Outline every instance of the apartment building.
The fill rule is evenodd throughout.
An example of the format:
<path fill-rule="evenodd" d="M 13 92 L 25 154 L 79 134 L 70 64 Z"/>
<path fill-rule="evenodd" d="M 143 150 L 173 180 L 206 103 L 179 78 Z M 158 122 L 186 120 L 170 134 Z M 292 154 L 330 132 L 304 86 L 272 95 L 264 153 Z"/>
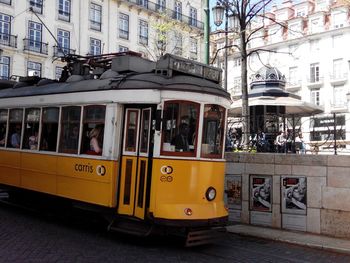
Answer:
<path fill-rule="evenodd" d="M 272 8 L 269 13 L 264 14 L 270 18 L 257 21 L 259 26 L 264 24 L 264 28 L 256 32 L 248 46 L 250 51 L 255 50 L 269 50 L 256 52 L 248 58 L 248 76 L 252 75 L 265 65 L 276 67 L 285 75 L 287 81 L 285 89 L 290 92 L 300 95 L 303 100 L 323 107 L 324 113 L 311 122 L 306 119 L 302 119 L 302 130 L 305 134 L 306 140 L 320 143 L 320 150 L 333 150 L 329 143 L 324 142 L 333 140 L 333 129 L 335 121 L 339 146 L 349 148 L 350 138 L 349 89 L 350 84 L 349 77 L 350 53 L 347 49 L 350 42 L 350 26 L 349 3 L 331 0 L 303 0 L 294 3 L 288 0 Z M 240 60 L 240 54 L 237 49 L 231 48 L 228 52 L 228 90 L 234 98 L 241 95 Z M 224 41 L 224 35 L 217 34 L 212 37 L 213 50 L 217 49 Z M 222 65 L 224 52 L 219 52 L 218 66 Z M 234 35 L 229 35 L 230 44 L 238 42 Z M 337 114 L 335 119 L 333 113 Z"/>
<path fill-rule="evenodd" d="M 56 79 L 60 76 L 63 65 L 60 58 L 68 54 L 89 55 L 95 55 L 132 50 L 141 53 L 143 57 L 156 60 L 162 51 L 197 60 L 202 61 L 203 42 L 200 37 L 203 33 L 204 27 L 200 0 L 189 1 L 179 0 L 158 0 L 154 2 L 147 0 L 0 0 L 0 47 L 2 54 L 0 58 L 0 79 L 8 79 L 12 76 L 37 75 L 43 77 Z M 159 26 L 168 23 L 172 26 L 165 31 L 159 31 Z M 167 36 L 160 39 L 159 34 Z"/>

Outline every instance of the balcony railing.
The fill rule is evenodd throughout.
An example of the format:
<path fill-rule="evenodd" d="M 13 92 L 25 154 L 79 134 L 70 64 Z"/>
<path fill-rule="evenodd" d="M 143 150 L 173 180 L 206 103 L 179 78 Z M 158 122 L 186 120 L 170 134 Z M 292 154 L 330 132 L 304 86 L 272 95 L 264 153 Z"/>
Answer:
<path fill-rule="evenodd" d="M 317 76 L 312 76 L 308 78 L 308 82 L 307 84 L 309 88 L 317 88 L 322 86 L 323 84 L 323 77 Z"/>
<path fill-rule="evenodd" d="M 29 39 L 24 39 L 24 50 L 26 50 L 30 51 L 47 55 L 48 53 L 48 44 L 40 41 L 36 41 Z"/>
<path fill-rule="evenodd" d="M 53 56 L 56 57 L 64 57 L 69 54 L 75 54 L 76 51 L 75 50 L 63 47 L 53 46 Z"/>
<path fill-rule="evenodd" d="M 128 2 L 134 5 L 136 5 L 148 10 L 153 11 L 151 12 L 161 13 L 176 20 L 180 21 L 194 27 L 198 28 L 202 30 L 204 29 L 204 23 L 193 18 L 174 11 L 175 10 L 168 9 L 163 6 L 153 2 L 149 1 L 148 0 L 146 5 L 145 1 L 135 0 L 124 0 L 122 1 Z"/>
<path fill-rule="evenodd" d="M 11 5 L 11 0 L 0 0 L 0 3 L 2 3 L 6 4 Z"/>
<path fill-rule="evenodd" d="M 17 36 L 12 35 L 3 33 L 0 33 L 0 45 L 3 45 L 12 47 L 17 48 Z"/>
<path fill-rule="evenodd" d="M 343 84 L 347 81 L 348 77 L 348 74 L 347 73 L 339 74 L 341 73 L 337 74 L 330 75 L 330 81 L 332 85 L 338 85 Z"/>
<path fill-rule="evenodd" d="M 90 29 L 97 30 L 97 31 L 101 31 L 101 22 L 96 21 L 94 20 L 90 20 Z"/>
<path fill-rule="evenodd" d="M 59 10 L 58 13 L 58 19 L 61 20 L 65 21 L 70 22 L 70 12 L 66 12 L 62 10 Z"/>

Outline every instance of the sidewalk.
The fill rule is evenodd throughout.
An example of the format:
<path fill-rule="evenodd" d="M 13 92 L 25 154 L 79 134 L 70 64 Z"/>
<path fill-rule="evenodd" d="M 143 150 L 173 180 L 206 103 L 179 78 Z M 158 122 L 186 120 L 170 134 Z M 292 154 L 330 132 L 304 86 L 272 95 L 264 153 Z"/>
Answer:
<path fill-rule="evenodd" d="M 227 231 L 233 233 L 241 235 L 258 237 L 278 241 L 310 247 L 315 248 L 327 250 L 341 253 L 345 253 L 350 254 L 350 240 L 312 234 L 301 232 L 290 231 L 270 228 L 266 227 L 253 226 L 249 225 L 238 224 L 234 225 L 227 226 Z"/>

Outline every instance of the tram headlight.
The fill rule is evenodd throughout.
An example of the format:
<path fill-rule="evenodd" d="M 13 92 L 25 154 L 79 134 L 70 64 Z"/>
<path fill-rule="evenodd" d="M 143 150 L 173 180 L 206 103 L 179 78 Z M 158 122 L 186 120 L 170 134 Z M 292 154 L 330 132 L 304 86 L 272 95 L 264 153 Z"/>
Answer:
<path fill-rule="evenodd" d="M 216 195 L 216 189 L 212 187 L 209 187 L 206 192 L 206 197 L 208 201 L 213 201 L 215 199 Z"/>

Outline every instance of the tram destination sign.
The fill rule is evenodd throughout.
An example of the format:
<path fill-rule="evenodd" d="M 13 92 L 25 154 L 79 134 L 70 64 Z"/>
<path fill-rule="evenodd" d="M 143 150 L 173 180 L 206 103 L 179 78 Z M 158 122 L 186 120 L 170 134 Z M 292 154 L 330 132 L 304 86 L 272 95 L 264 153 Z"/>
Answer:
<path fill-rule="evenodd" d="M 220 84 L 221 78 L 221 74 L 222 70 L 211 66 L 190 60 L 179 57 L 173 55 L 167 54 L 157 63 L 157 69 L 166 69 L 191 75 L 213 81 Z"/>

